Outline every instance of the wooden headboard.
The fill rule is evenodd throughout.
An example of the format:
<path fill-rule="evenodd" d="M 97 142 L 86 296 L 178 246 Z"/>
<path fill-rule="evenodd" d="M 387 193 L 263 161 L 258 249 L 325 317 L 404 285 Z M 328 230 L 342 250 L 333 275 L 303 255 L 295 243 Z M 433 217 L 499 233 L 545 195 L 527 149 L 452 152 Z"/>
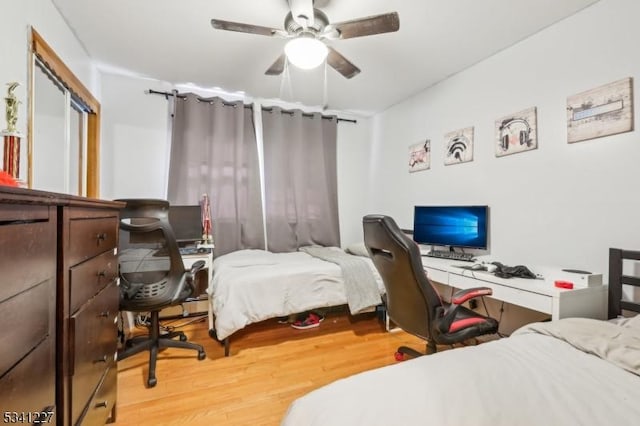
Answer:
<path fill-rule="evenodd" d="M 609 283 L 608 318 L 614 318 L 622 314 L 622 310 L 632 311 L 640 314 L 640 301 L 633 301 L 623 300 L 623 285 L 627 285 L 635 287 L 640 290 L 640 271 L 635 275 L 625 275 L 623 265 L 625 260 L 640 261 L 640 251 L 635 251 L 612 248 L 609 249 Z"/>

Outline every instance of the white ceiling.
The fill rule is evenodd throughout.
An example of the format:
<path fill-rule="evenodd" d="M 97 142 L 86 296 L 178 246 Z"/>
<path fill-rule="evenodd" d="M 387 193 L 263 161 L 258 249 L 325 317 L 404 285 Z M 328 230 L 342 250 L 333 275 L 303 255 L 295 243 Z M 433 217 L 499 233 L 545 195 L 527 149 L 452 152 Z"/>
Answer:
<path fill-rule="evenodd" d="M 112 0 L 106 1 L 52 0 L 91 56 L 103 70 L 116 70 L 177 84 L 191 83 L 203 88 L 216 87 L 228 92 L 244 91 L 248 97 L 271 99 L 276 98 L 312 106 L 324 104 L 324 66 L 310 72 L 291 69 L 289 79 L 263 74 L 281 53 L 286 40 L 257 35 L 215 30 L 209 25 L 212 18 L 283 29 L 284 16 L 289 12 L 287 0 Z M 400 26 L 399 32 L 328 42 L 363 71 L 349 81 L 330 68 L 325 72 L 328 108 L 368 115 L 378 112 L 476 63 L 597 1 L 587 0 L 316 0 L 315 5 L 328 15 L 330 22 L 338 22 L 394 11 L 399 12 Z"/>

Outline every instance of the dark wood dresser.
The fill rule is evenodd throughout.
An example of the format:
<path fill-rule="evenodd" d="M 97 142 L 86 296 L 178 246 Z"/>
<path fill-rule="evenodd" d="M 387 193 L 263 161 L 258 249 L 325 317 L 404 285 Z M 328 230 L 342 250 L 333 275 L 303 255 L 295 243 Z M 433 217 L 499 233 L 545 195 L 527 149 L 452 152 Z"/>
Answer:
<path fill-rule="evenodd" d="M 51 414 L 46 423 L 62 425 L 102 425 L 115 419 L 117 378 L 116 373 L 117 330 L 116 319 L 119 301 L 117 263 L 118 217 L 122 203 L 0 186 L 0 313 L 5 329 L 0 348 L 0 408 L 11 417 L 3 420 L 30 424 Z"/>

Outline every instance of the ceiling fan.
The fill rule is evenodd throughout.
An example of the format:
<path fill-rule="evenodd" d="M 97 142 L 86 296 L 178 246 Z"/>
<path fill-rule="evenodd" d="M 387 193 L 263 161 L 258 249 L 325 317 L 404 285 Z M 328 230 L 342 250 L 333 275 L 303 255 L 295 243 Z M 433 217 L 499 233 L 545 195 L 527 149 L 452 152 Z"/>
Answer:
<path fill-rule="evenodd" d="M 288 0 L 290 11 L 286 16 L 284 22 L 284 29 L 277 29 L 261 26 L 234 22 L 216 19 L 211 19 L 211 25 L 217 29 L 290 39 L 285 48 L 285 52 L 266 70 L 265 75 L 280 75 L 284 70 L 286 60 L 303 69 L 309 69 L 314 68 L 324 62 L 325 58 L 328 64 L 346 78 L 351 78 L 360 73 L 360 69 L 333 48 L 325 44 L 323 40 L 339 40 L 398 31 L 399 27 L 399 17 L 397 12 L 382 14 L 336 23 L 331 23 L 325 13 L 314 7 L 314 0 Z"/>

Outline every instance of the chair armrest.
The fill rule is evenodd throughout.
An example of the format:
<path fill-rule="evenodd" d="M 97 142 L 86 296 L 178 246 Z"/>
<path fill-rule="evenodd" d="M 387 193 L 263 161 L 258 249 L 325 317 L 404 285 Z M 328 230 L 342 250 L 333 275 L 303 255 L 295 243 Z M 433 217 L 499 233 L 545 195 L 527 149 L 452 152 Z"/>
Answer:
<path fill-rule="evenodd" d="M 198 272 L 204 268 L 206 263 L 202 260 L 200 260 L 193 263 L 189 271 L 193 278 L 197 273 Z"/>
<path fill-rule="evenodd" d="M 458 291 L 452 296 L 451 303 L 457 305 L 459 305 L 473 298 L 492 295 L 492 289 L 487 287 L 475 287 L 477 288 L 472 288 Z"/>
<path fill-rule="evenodd" d="M 194 279 L 197 273 L 198 272 L 203 269 L 205 265 L 205 261 L 199 260 L 192 265 L 190 269 L 185 271 L 180 283 L 177 287 L 174 293 L 171 304 L 179 303 L 184 298 L 182 295 L 185 287 L 189 290 L 189 294 L 188 298 L 192 296 L 195 290 Z"/>
<path fill-rule="evenodd" d="M 186 285 L 188 285 L 190 289 L 190 296 L 193 296 L 196 289 L 195 279 L 197 274 L 200 270 L 204 269 L 206 263 L 202 259 L 193 263 L 191 267 L 186 274 Z"/>
<path fill-rule="evenodd" d="M 451 302 L 447 308 L 439 307 L 437 311 L 437 316 L 439 317 L 438 326 L 438 330 L 443 334 L 448 332 L 456 316 L 458 308 L 466 301 L 479 297 L 487 296 L 492 294 L 492 289 L 487 287 L 477 287 L 458 291 L 452 296 Z"/>

